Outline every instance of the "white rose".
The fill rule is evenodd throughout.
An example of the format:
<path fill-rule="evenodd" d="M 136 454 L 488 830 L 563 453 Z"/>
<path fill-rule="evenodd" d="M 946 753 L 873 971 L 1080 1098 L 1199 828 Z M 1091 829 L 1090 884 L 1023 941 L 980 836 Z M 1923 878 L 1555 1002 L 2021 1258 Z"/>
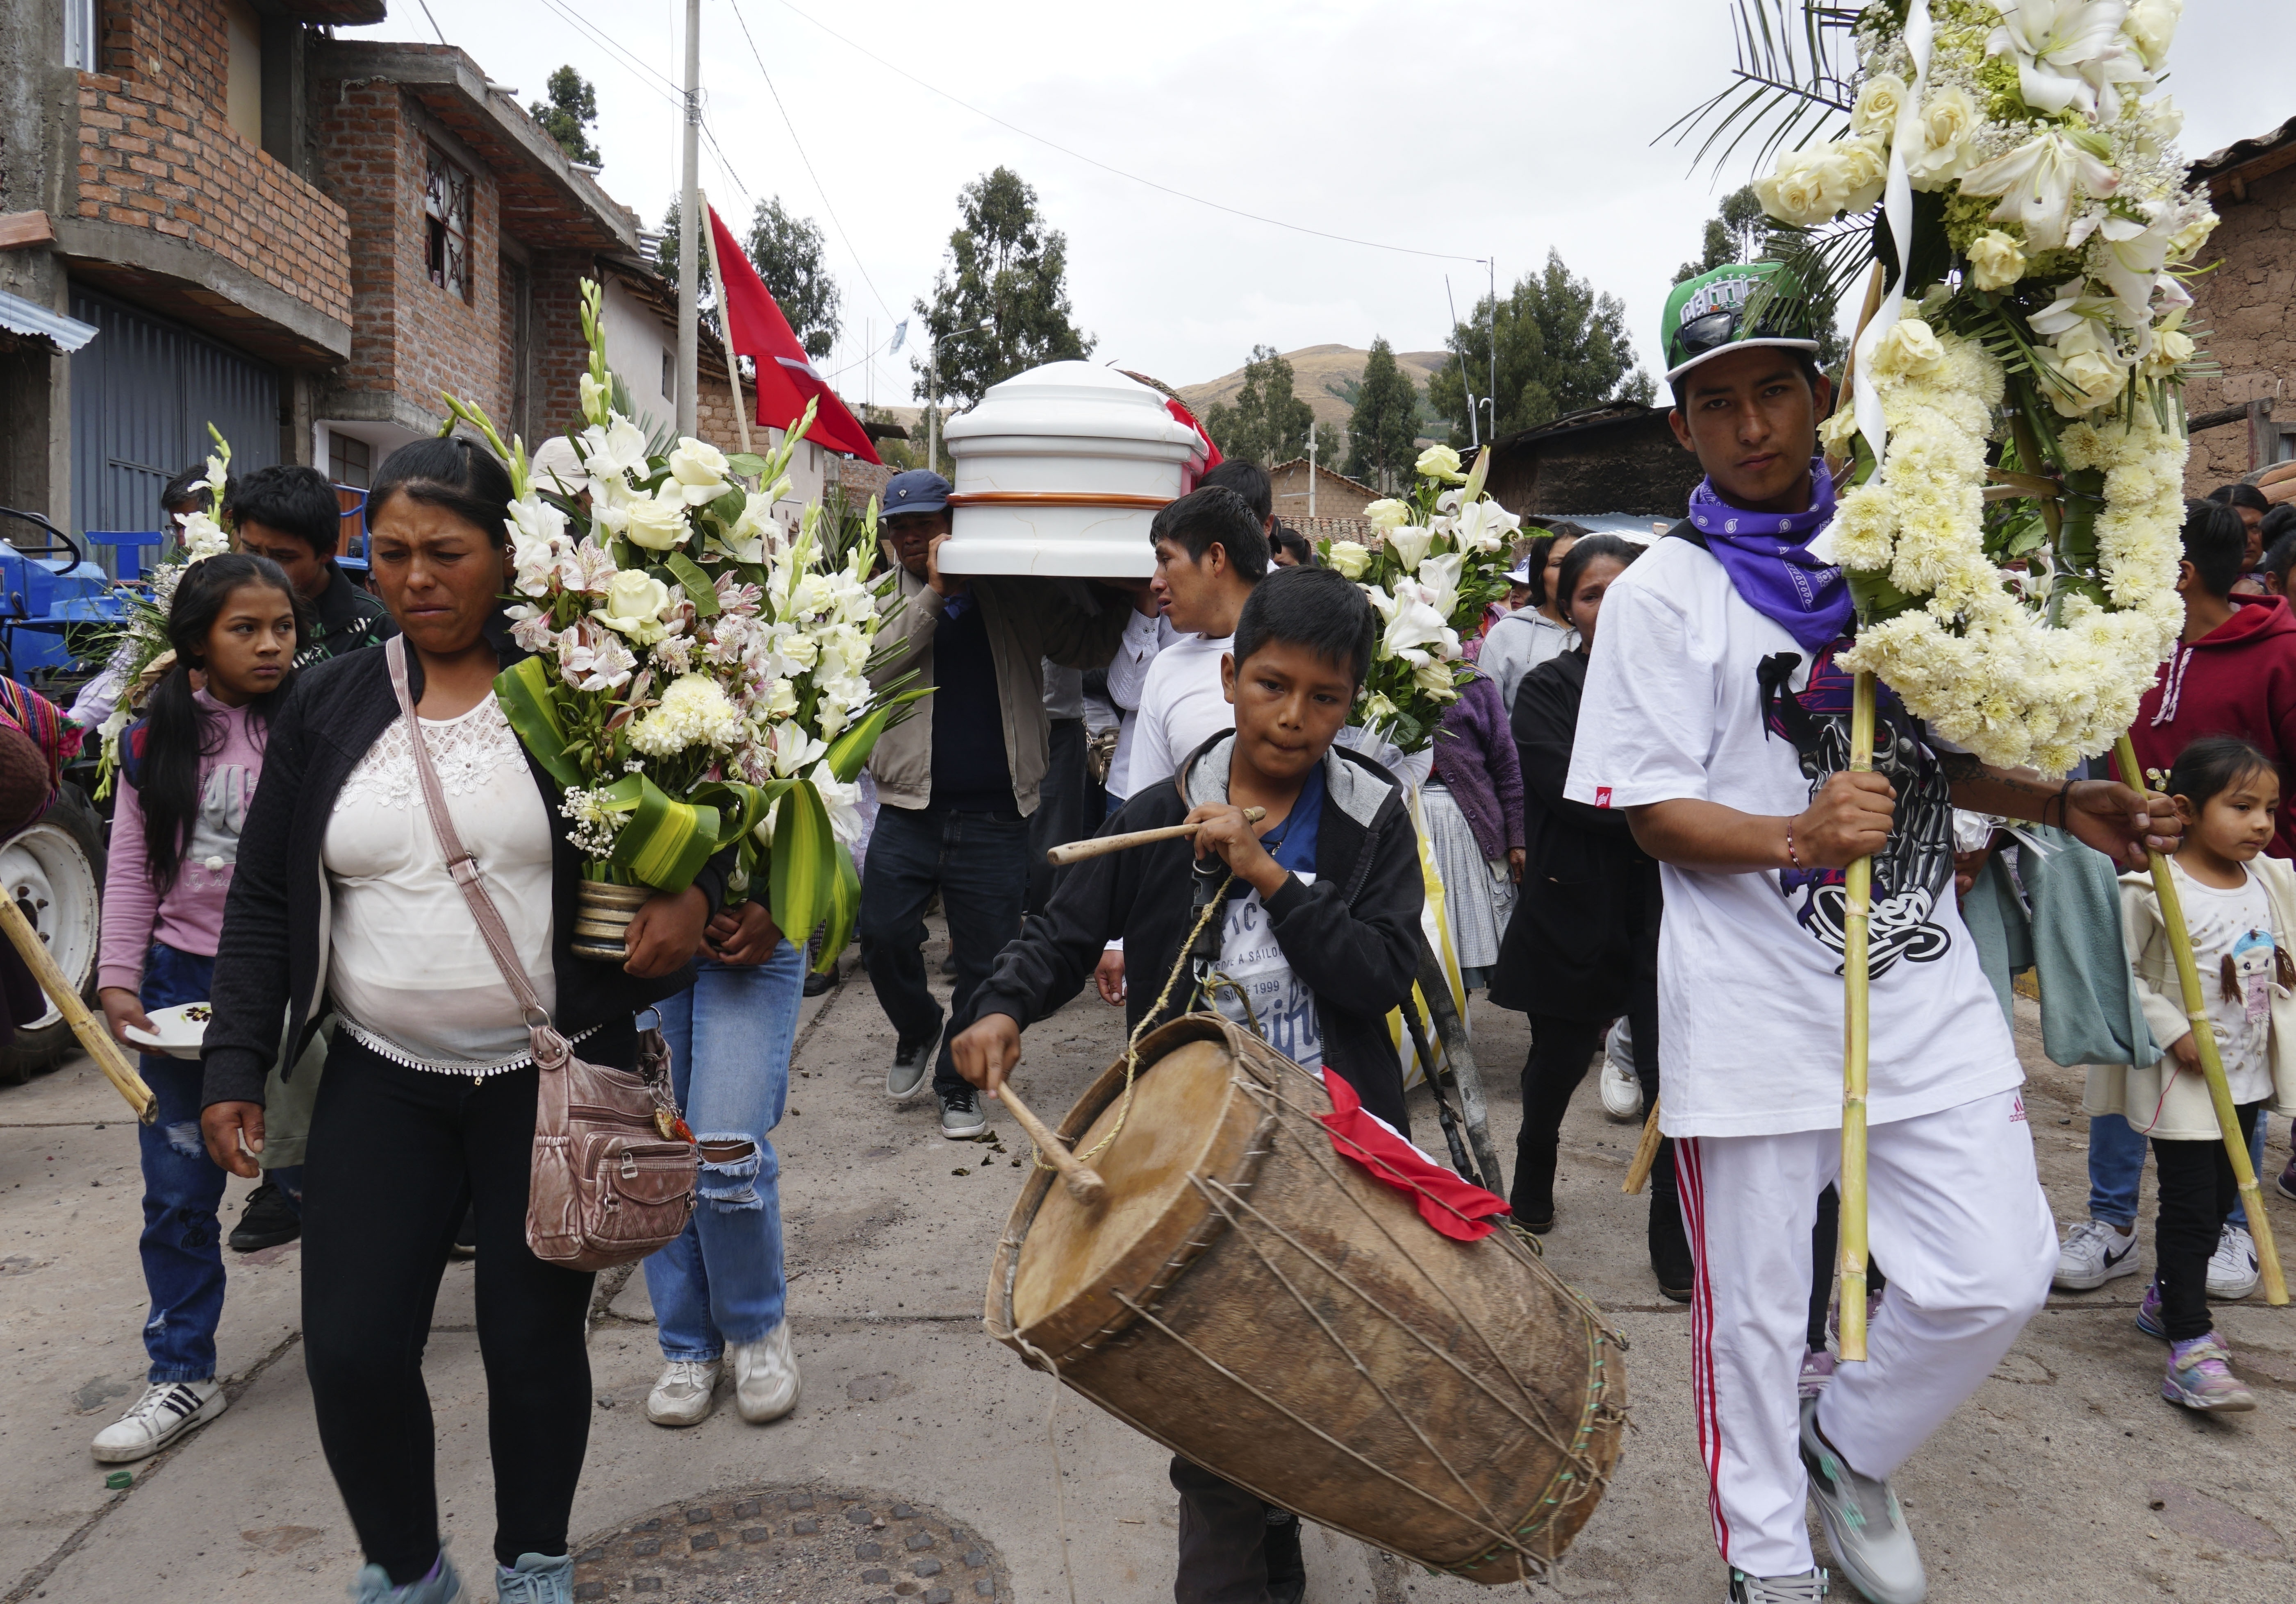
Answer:
<path fill-rule="evenodd" d="M 2184 0 L 2134 0 L 2122 28 L 2144 60 L 2146 66 L 2157 72 L 2163 65 L 2184 10 Z"/>
<path fill-rule="evenodd" d="M 1839 204 L 1827 189 L 1821 171 L 1818 151 L 1783 151 L 1772 174 L 1756 180 L 1753 188 L 1767 214 L 1781 221 L 1805 227 L 1816 226 L 1833 219 Z"/>
<path fill-rule="evenodd" d="M 1877 134 L 1886 139 L 1891 135 L 1908 91 L 1905 80 L 1894 74 L 1881 74 L 1867 79 L 1859 91 L 1852 110 L 1851 130 L 1857 135 Z"/>
<path fill-rule="evenodd" d="M 1414 465 L 1415 471 L 1422 477 L 1434 478 L 1455 483 L 1464 482 L 1465 476 L 1461 470 L 1461 458 L 1456 451 L 1447 445 L 1439 444 L 1431 446 L 1421 454 Z"/>
<path fill-rule="evenodd" d="M 661 639 L 667 631 L 660 618 L 671 605 L 668 586 L 642 570 L 627 569 L 618 572 L 608 584 L 605 599 L 595 615 L 602 623 L 640 645 L 647 645 Z"/>
<path fill-rule="evenodd" d="M 2220 220 L 2213 210 L 2204 209 L 2202 214 L 2172 234 L 2168 243 L 2168 261 L 2180 263 L 2188 261 L 2201 250 Z"/>
<path fill-rule="evenodd" d="M 1885 332 L 1875 348 L 1874 367 L 1878 373 L 1915 375 L 1934 372 L 1943 361 L 1944 348 L 1928 323 L 1918 318 L 1902 318 Z"/>
<path fill-rule="evenodd" d="M 1411 678 L 1419 688 L 1439 700 L 1454 700 L 1457 694 L 1451 665 L 1445 661 L 1431 659 L 1414 666 Z"/>
<path fill-rule="evenodd" d="M 1888 176 L 1887 145 L 1877 135 L 1841 141 L 1832 147 L 1831 160 L 1824 166 L 1829 190 L 1841 210 L 1854 214 L 1868 210 L 1880 200 Z"/>
<path fill-rule="evenodd" d="M 2197 348 L 2194 340 L 2179 331 L 2171 329 L 2159 331 L 2144 364 L 2144 372 L 2151 377 L 2165 377 L 2179 366 L 2194 358 Z"/>
<path fill-rule="evenodd" d="M 2027 262 L 2017 239 L 1997 229 L 1990 230 L 1971 243 L 1968 254 L 1972 267 L 1975 288 L 1989 291 L 2005 290 L 2018 282 L 2024 273 Z"/>
<path fill-rule="evenodd" d="M 1410 509 L 1405 502 L 1392 498 L 1384 498 L 1369 503 L 1364 510 L 1364 516 L 1377 529 L 1384 531 L 1392 530 L 1410 521 Z"/>
<path fill-rule="evenodd" d="M 672 479 L 687 505 L 701 505 L 715 500 L 726 492 L 728 464 L 724 454 L 708 442 L 684 436 L 667 459 Z"/>
<path fill-rule="evenodd" d="M 2126 384 L 2126 370 L 2104 346 L 2092 324 L 2087 320 L 2061 338 L 2054 346 L 2040 354 L 2045 364 L 2076 393 L 2070 396 L 2054 383 L 2044 386 L 2053 405 L 2061 414 L 2076 418 L 2113 401 Z"/>
<path fill-rule="evenodd" d="M 1974 100 L 1959 86 L 1948 86 L 1935 93 L 1921 108 L 1922 150 L 1909 157 L 1907 167 L 1910 181 L 1915 189 L 1937 190 L 1956 179 L 1974 162 L 1972 136 L 1983 119 Z"/>
<path fill-rule="evenodd" d="M 1327 554 L 1327 565 L 1349 580 L 1359 580 L 1368 565 L 1371 554 L 1368 548 L 1358 543 L 1347 540 L 1333 541 Z"/>
<path fill-rule="evenodd" d="M 669 551 L 685 543 L 690 532 L 685 503 L 668 485 L 664 487 L 667 497 L 641 496 L 631 499 L 624 509 L 627 520 L 621 532 L 634 544 L 652 551 Z"/>

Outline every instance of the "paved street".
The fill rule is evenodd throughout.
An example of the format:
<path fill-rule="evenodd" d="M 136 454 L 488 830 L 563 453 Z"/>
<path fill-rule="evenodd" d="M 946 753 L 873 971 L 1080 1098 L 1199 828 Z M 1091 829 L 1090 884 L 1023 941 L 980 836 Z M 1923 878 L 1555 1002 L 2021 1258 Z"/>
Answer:
<path fill-rule="evenodd" d="M 791 1419 L 765 1429 L 742 1424 L 727 1404 L 701 1428 L 670 1433 L 645 1422 L 643 1400 L 659 1367 L 642 1276 L 604 1278 L 591 1342 L 597 1408 L 575 1529 L 608 1555 L 645 1547 L 644 1518 L 676 1526 L 690 1507 L 779 1556 L 771 1579 L 694 1584 L 695 1600 L 908 1598 L 989 1582 L 995 1599 L 1065 1602 L 1062 1528 L 1078 1601 L 1140 1604 L 1170 1598 L 1175 1512 L 1160 1450 L 1070 1395 L 1053 1420 L 1062 1490 L 1055 1501 L 1050 1384 L 980 1334 L 981 1290 L 996 1232 L 1021 1181 L 1027 1142 L 1004 1121 L 1002 1149 L 939 1140 L 929 1099 L 895 1109 L 881 1092 L 890 1032 L 850 962 L 845 985 L 807 1010 L 779 1150 L 803 1400 Z M 0 1604 L 34 1597 L 70 1604 L 152 1598 L 272 1603 L 340 1598 L 358 1559 L 316 1441 L 298 1338 L 299 1247 L 234 1256 L 220 1341 L 233 1409 L 110 1494 L 86 1443 L 142 1385 L 139 1198 L 133 1133 L 115 1094 L 82 1062 L 0 1094 Z M 2129 1323 L 2142 1282 L 2131 1277 L 2100 1293 L 2055 1299 L 1970 1404 L 1901 1477 L 1940 1601 L 2286 1598 L 2296 1592 L 2296 1314 L 2248 1304 L 2221 1316 L 2261 1406 L 2246 1418 L 2196 1420 L 2157 1398 L 2161 1352 Z M 1665 1601 L 1720 1598 L 1687 1399 L 1688 1313 L 1658 1298 L 1644 1262 L 1639 1201 L 1618 1193 L 1636 1130 L 1604 1120 L 1590 1084 L 1567 1127 L 1559 1225 L 1546 1251 L 1628 1337 L 1634 1430 L 1611 1493 L 1569 1556 L 1561 1591 L 1570 1599 Z M 469 1264 L 449 1268 L 427 1358 L 447 1530 L 465 1574 L 485 1575 L 492 1518 Z M 1480 1595 L 1318 1531 L 1309 1536 L 1310 1599 L 1320 1604 L 1433 1604 Z M 1062 1110 L 1119 1046 L 1119 1013 L 1087 998 L 1028 1036 L 1027 1083 L 1039 1109 Z M 2042 1062 L 2027 1020 L 2030 1112 L 2060 1220 L 2077 1216 L 2085 1196 L 2078 1076 Z M 1494 1091 L 1495 1134 L 1510 1155 L 1525 1033 L 1519 1017 L 1478 1007 L 1475 1044 Z M 882 1528 L 947 1565 L 920 1583 L 898 1543 L 872 1580 L 845 1549 Z M 2296 1248 L 2296 1207 L 2274 1199 L 2274 1223 Z M 2286 1162 L 2285 1127 L 2276 1125 L 2271 1166 Z"/>

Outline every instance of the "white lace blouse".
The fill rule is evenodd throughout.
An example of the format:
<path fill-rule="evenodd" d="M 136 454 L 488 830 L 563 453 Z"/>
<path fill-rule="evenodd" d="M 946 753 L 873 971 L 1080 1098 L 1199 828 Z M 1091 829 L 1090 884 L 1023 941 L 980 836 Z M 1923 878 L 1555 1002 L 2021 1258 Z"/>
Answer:
<path fill-rule="evenodd" d="M 529 1051 L 526 1023 L 453 879 L 423 803 L 404 716 L 390 724 L 350 773 L 337 798 L 322 851 L 332 894 L 328 990 L 347 1027 L 369 1047 L 414 1067 L 480 1076 L 524 1063 Z M 424 739 L 458 833 L 475 858 L 544 1006 L 554 1008 L 552 839 L 546 804 L 495 697 L 454 720 L 422 720 Z"/>

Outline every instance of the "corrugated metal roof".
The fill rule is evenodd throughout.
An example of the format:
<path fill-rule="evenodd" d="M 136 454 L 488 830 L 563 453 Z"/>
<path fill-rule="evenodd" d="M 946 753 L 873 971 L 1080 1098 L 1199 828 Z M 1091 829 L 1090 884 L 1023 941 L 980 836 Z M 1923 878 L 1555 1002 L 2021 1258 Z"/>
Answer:
<path fill-rule="evenodd" d="M 94 326 L 52 310 L 23 298 L 0 291 L 0 326 L 18 334 L 42 337 L 51 340 L 60 351 L 68 356 L 86 346 L 100 331 Z"/>

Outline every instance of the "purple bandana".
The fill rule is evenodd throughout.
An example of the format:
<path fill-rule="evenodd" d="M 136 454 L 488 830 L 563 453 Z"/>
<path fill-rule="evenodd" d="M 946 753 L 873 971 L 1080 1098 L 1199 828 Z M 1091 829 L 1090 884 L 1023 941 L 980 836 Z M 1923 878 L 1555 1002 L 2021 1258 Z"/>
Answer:
<path fill-rule="evenodd" d="M 1805 650 L 1814 652 L 1841 637 L 1849 629 L 1854 604 L 1841 569 L 1823 563 L 1808 551 L 1806 542 L 1832 521 L 1836 507 L 1833 479 L 1822 458 L 1812 458 L 1813 504 L 1808 511 L 1788 514 L 1751 511 L 1728 504 L 1714 490 L 1710 479 L 1702 480 L 1690 496 L 1689 521 L 1705 536 L 1708 548 L 1722 564 L 1742 600 L 1786 629 Z"/>

